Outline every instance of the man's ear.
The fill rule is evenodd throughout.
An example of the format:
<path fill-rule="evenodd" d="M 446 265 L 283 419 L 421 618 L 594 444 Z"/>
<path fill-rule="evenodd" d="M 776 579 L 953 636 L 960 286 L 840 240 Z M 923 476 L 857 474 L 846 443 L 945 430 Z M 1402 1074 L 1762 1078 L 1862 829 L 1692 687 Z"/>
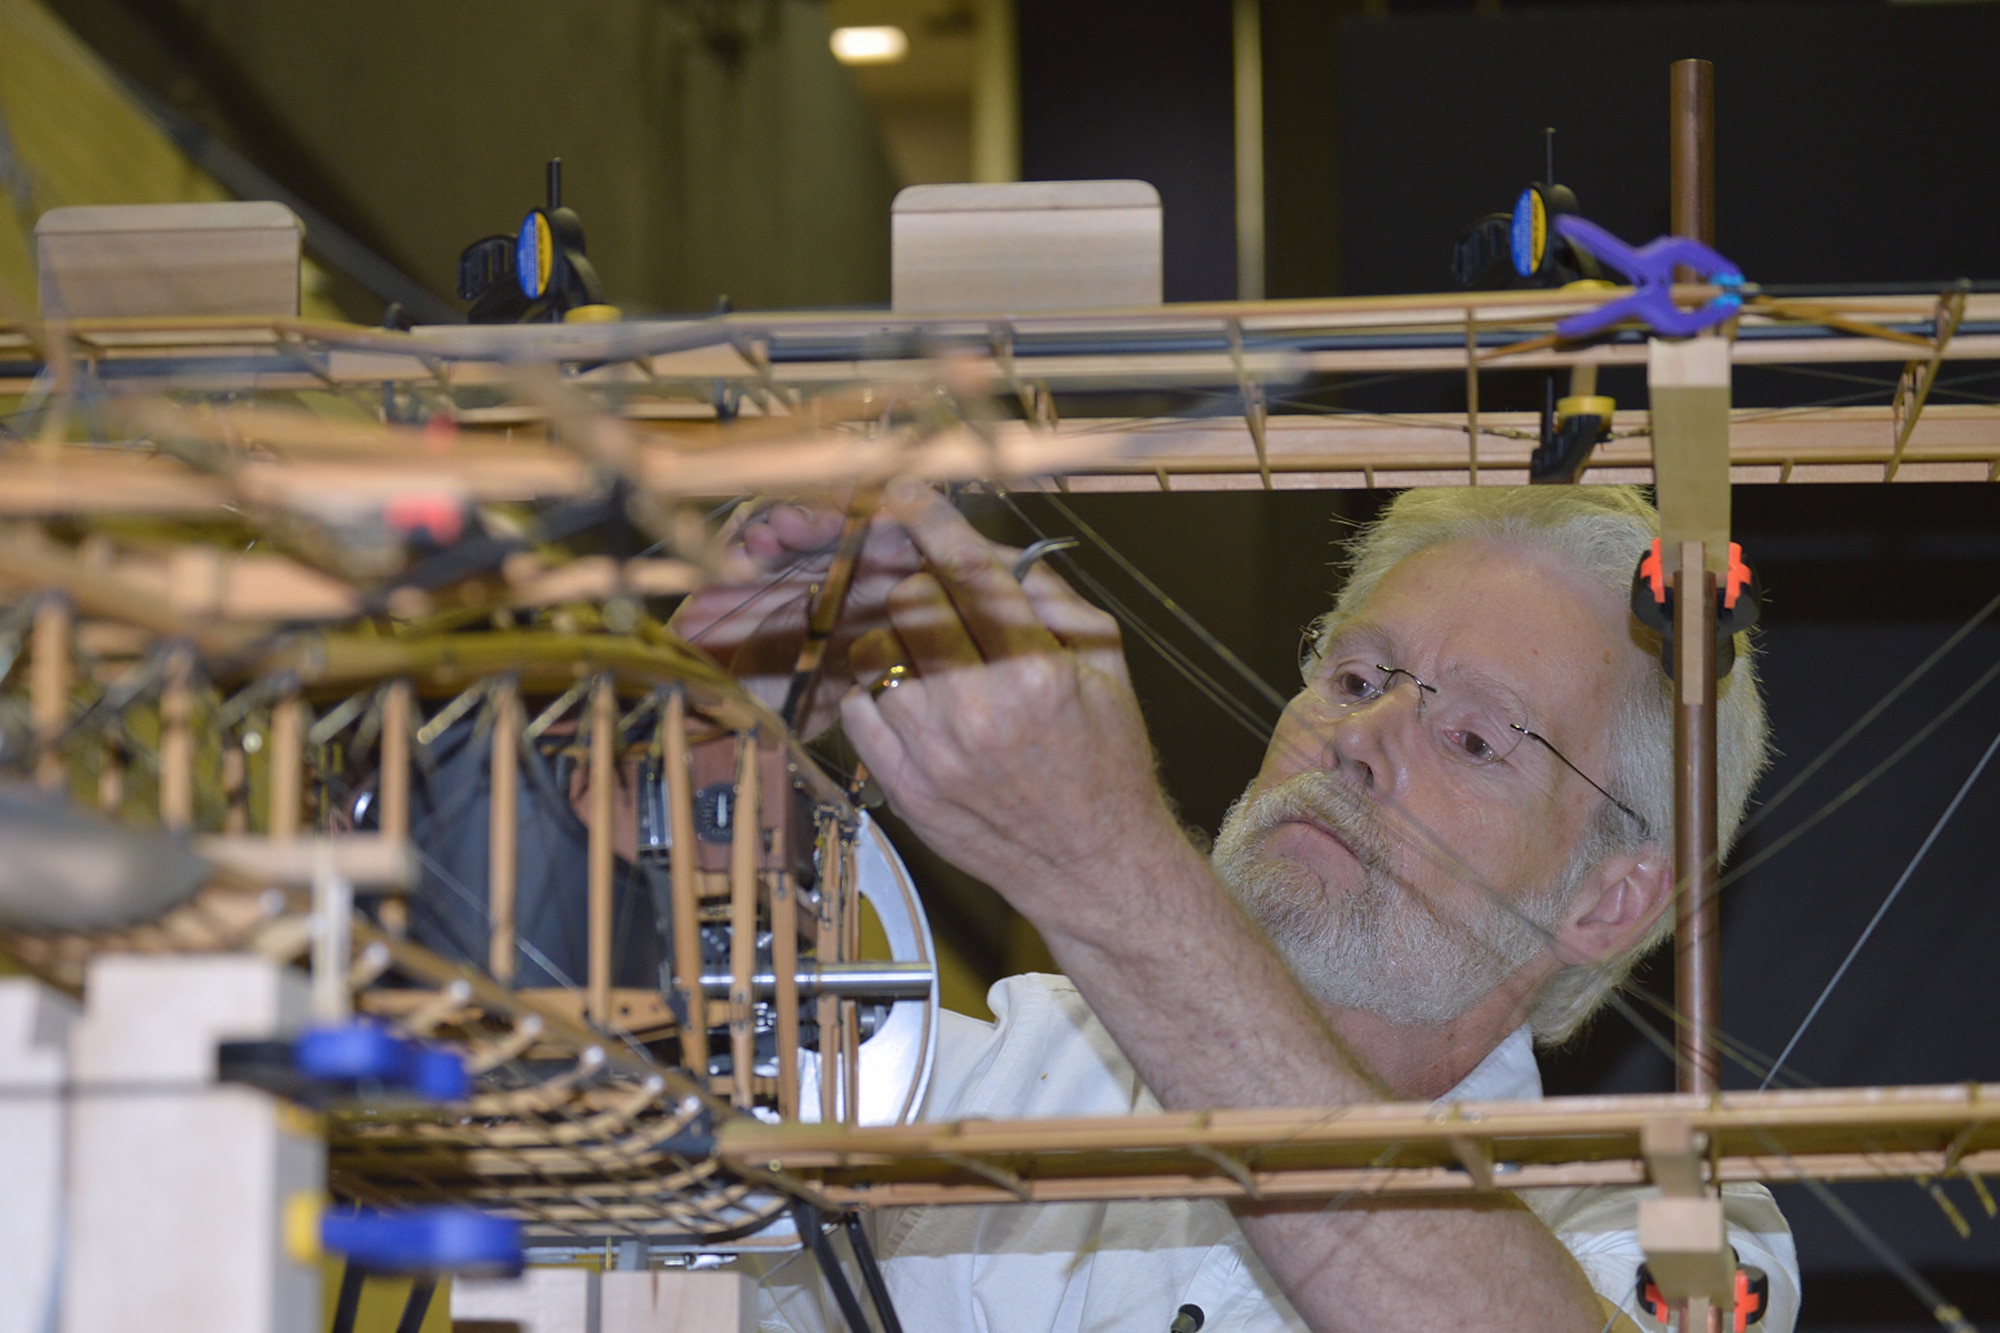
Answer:
<path fill-rule="evenodd" d="M 1593 964 L 1615 957 L 1643 936 L 1671 901 L 1673 884 L 1668 855 L 1657 843 L 1650 843 L 1606 858 L 1582 884 L 1557 934 L 1556 950 L 1566 964 Z"/>

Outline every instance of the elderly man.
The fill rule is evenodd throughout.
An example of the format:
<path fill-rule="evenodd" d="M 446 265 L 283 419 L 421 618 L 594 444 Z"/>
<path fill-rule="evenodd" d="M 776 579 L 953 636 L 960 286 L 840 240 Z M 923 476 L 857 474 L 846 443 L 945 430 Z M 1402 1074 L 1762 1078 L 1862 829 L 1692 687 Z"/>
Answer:
<path fill-rule="evenodd" d="M 1184 835 L 1162 791 L 1112 621 L 1039 566 L 1017 584 L 1006 560 L 932 491 L 906 487 L 893 494 L 852 600 L 851 678 L 897 683 L 846 691 L 840 721 L 897 810 L 931 847 L 999 891 L 1038 927 L 1066 977 L 1015 977 L 993 988 L 994 1025 L 948 1018 L 925 1114 L 932 1118 L 1132 1113 L 1164 1108 L 1333 1106 L 1383 1099 L 1515 1099 L 1541 1095 L 1531 1044 L 1566 1039 L 1666 932 L 1673 886 L 1670 699 L 1656 651 L 1626 609 L 1631 568 L 1658 528 L 1652 507 L 1632 490 L 1569 487 L 1409 492 L 1354 543 L 1352 568 L 1256 775 L 1205 857 Z M 1190 1304 L 1212 1330 L 1597 1330 L 1649 1322 L 1634 1302 L 1636 1191 L 1570 1190 L 1460 1200 L 1259 1206 L 1193 1202 L 913 1210 L 876 1219 L 877 1242 L 905 1328 L 1161 1332 Z M 1721 689 L 1721 830 L 1732 836 L 1765 753 L 1763 710 L 1747 655 Z M 1732 1244 L 1772 1278 L 1767 1330 L 1789 1331 L 1799 1300 L 1791 1238 L 1765 1190 L 1727 1190 Z M 802 590 L 830 517 L 788 509 L 769 512 L 738 533 L 748 564 Z M 784 657 L 786 612 L 747 632 L 723 624 L 728 598 L 691 602 L 680 627 L 733 651 L 747 678 Z M 834 1328 L 808 1265 L 794 1262 L 766 1279 L 765 1328 Z"/>

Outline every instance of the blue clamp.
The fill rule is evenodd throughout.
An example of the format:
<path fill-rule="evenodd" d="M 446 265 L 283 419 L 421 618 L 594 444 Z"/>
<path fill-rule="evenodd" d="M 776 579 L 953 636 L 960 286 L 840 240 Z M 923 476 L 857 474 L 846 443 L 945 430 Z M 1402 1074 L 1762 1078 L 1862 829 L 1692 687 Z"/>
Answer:
<path fill-rule="evenodd" d="M 1628 319 L 1637 321 L 1670 338 L 1690 336 L 1736 316 L 1742 307 L 1742 271 L 1710 247 L 1689 237 L 1663 236 L 1640 248 L 1632 247 L 1598 225 L 1574 214 L 1561 214 L 1554 221 L 1554 229 L 1572 244 L 1630 278 L 1635 291 L 1556 323 L 1556 334 L 1563 339 L 1582 339 Z M 1715 299 L 1696 309 L 1684 310 L 1673 301 L 1671 288 L 1676 265 L 1690 267 L 1700 278 L 1724 289 Z"/>
<path fill-rule="evenodd" d="M 353 1213 L 327 1213 L 321 1220 L 321 1241 L 325 1251 L 343 1254 L 353 1267 L 375 1274 L 448 1273 L 500 1276 L 516 1276 L 525 1265 L 521 1223 L 465 1208 L 441 1206 L 391 1213 L 364 1210 Z"/>
<path fill-rule="evenodd" d="M 459 1054 L 398 1036 L 374 1023 L 355 1023 L 342 1026 L 309 1029 L 298 1037 L 292 1049 L 292 1066 L 300 1076 L 318 1083 L 341 1085 L 372 1085 L 388 1091 L 404 1091 L 429 1101 L 454 1102 L 467 1098 L 472 1083 Z"/>

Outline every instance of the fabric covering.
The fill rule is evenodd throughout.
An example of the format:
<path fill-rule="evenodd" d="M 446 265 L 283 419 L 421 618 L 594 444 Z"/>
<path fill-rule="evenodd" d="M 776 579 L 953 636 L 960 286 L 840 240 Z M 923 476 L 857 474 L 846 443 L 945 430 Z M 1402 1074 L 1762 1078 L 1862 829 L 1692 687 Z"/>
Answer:
<path fill-rule="evenodd" d="M 411 913 L 411 938 L 449 958 L 484 965 L 487 960 L 490 766 L 490 746 L 469 719 L 447 730 L 428 750 L 428 762 L 415 766 L 411 797 L 411 828 L 424 873 Z M 517 987 L 576 986 L 587 978 L 588 831 L 566 799 L 567 775 L 533 746 L 522 747 L 517 803 Z M 628 987 L 658 987 L 663 949 L 652 898 L 653 868 L 618 861 L 614 879 L 613 984 Z"/>
<path fill-rule="evenodd" d="M 1260 1333 L 1306 1329 L 1249 1246 L 1226 1205 L 1218 1200 L 900 1209 L 872 1217 L 874 1239 L 901 1322 L 911 1330 L 977 1330 L 981 1333 L 1164 1333 L 1182 1303 L 1200 1305 L 1209 1329 Z M 994 1025 L 947 1013 L 925 1111 L 927 1120 L 1151 1113 L 1161 1109 L 1072 985 L 1060 976 L 1032 975 L 1005 979 L 990 991 Z M 1524 1190 L 1520 1195 L 1572 1252 L 1600 1294 L 1635 1315 L 1636 1206 L 1651 1189 Z M 1799 1304 L 1798 1268 L 1790 1233 L 1768 1192 L 1760 1185 L 1728 1185 L 1723 1194 L 1733 1242 L 1742 1263 L 1764 1269 L 1771 1276 L 1771 1310 L 1761 1326 L 1769 1333 L 1792 1333 Z M 759 1316 L 762 1330 L 833 1333 L 843 1327 L 808 1256 L 771 1263 L 762 1284 Z M 1528 1030 L 1515 1031 L 1441 1101 L 1539 1100 L 1541 1087 Z"/>

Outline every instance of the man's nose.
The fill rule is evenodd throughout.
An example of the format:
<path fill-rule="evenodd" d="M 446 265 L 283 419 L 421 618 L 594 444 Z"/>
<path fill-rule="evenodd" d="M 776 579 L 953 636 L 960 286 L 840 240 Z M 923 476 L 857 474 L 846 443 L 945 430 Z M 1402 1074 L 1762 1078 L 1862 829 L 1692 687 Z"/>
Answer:
<path fill-rule="evenodd" d="M 1410 747 L 1421 734 L 1422 689 L 1411 681 L 1397 679 L 1378 698 L 1352 708 L 1337 710 L 1329 743 L 1333 768 L 1370 791 L 1398 796 L 1407 777 Z"/>

